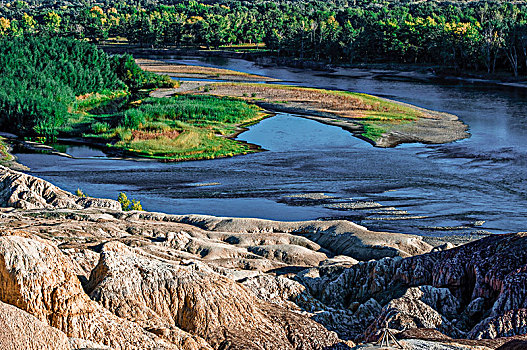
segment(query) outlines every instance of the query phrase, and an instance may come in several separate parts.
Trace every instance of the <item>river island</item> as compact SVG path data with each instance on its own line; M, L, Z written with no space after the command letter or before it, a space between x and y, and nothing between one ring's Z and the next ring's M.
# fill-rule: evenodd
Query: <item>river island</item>
M24 138L22 144L34 150L34 141L54 142L58 139L95 144L113 155L127 157L134 156L169 161L208 159L258 152L260 147L233 140L244 128L280 110L328 124L339 126L378 147L392 147L402 143L446 143L468 137L467 128L457 117L361 93L319 89L282 84L275 79L231 70L206 67L177 65L157 60L134 60L130 55L110 56L91 44L63 38L38 38L34 37L2 42L3 78L15 83L26 95L5 97L3 129ZM52 61L53 65L41 66L43 61ZM75 79L67 78L68 74L75 75ZM40 72L33 75L22 72ZM19 60L15 67L11 62ZM42 86L38 90L31 86ZM19 75L23 78L11 78Z

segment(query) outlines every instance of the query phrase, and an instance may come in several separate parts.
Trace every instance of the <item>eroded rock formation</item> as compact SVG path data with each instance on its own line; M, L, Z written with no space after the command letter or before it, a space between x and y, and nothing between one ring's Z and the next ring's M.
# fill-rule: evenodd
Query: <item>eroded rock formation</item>
M416 236L375 232L346 221L279 222L253 219L216 218L208 216L180 216L141 212L121 212L114 201L87 200L72 195L36 178L0 168L2 183L0 202L11 207L0 211L0 311L5 309L3 322L13 324L4 328L5 339L16 334L15 343L44 349L49 342L57 349L181 349L196 350L229 349L349 349L356 342L375 340L385 325L400 337L409 349L494 349L507 343L512 349L526 339L527 297L525 272L527 264L527 233L492 236L460 247L446 246L434 249ZM32 331L35 335L34 343L26 343Z
M11 207L24 209L61 208L79 209L83 208L96 207L120 210L120 204L116 201L105 199L78 197L53 185L48 182L32 176L0 166L0 206L5 207Z
M192 339L195 348L216 348L273 349L322 349L339 343L337 336L309 318L256 298L251 292L238 283L217 274L205 264L197 262L185 262L173 263L152 258L146 255L140 254L118 242L110 242L103 247L100 262L92 272L87 288L92 298L119 316L134 321L146 329L154 329L169 341L179 344L191 341L184 338L183 333L187 332L194 335L199 335L208 342Z
M374 339L384 325L399 330L414 328L434 328L449 336L475 339L504 337L524 334L527 330L525 326L525 307L527 302L525 270L527 262L527 233L492 236L455 248L407 258L389 258L361 263L339 270L317 267L308 273L298 274L297 279L309 288L310 293L327 306L339 309L347 309L355 303L364 303L372 298L384 305L381 313L363 334L354 334L359 339Z
M21 349L32 350L70 350L70 346L67 336L62 332L55 328L51 327L28 313L14 306L0 302L0 348L6 350L17 350Z
M19 236L2 236L0 240L0 300L26 311L40 320L62 331L69 337L84 339L110 346L117 349L153 349L161 347L168 349L175 348L151 333L146 331L134 323L119 318L88 297L74 271L68 258L55 246L42 240Z

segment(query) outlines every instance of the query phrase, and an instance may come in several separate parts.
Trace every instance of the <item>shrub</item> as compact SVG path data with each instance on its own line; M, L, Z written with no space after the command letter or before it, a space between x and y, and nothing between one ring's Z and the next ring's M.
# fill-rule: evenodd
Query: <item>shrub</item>
M88 195L84 193L81 189L78 188L75 193L75 195L79 197L86 198L88 197Z
M113 61L113 66L118 78L122 80L132 91L136 91L140 89L150 89L158 87L177 87L180 83L173 80L168 76L160 75L142 70L137 64L132 56L128 54L120 56L114 56Z
M139 211L143 211L142 205L141 205L140 201L137 201L133 199L132 200L128 199L127 195L123 192L120 192L117 200L121 205L122 210L125 211L130 211L134 210Z
M110 126L108 123L98 122L92 125L92 130L95 134L99 134L107 132L110 128Z
M145 113L140 109L131 109L124 112L121 119L120 124L122 127L132 129L137 129L140 125L145 123L146 122Z

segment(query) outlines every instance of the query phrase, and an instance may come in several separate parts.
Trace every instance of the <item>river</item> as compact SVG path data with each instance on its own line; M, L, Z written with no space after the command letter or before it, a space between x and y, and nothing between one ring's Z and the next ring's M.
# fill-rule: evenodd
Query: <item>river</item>
M324 218L346 218L376 230L438 235L456 235L483 232L501 233L527 230L527 92L521 89L488 87L467 84L445 85L374 78L367 71L343 70L331 74L308 70L260 67L249 61L233 59L203 60L188 58L173 60L178 63L206 65L264 75L301 85L364 92L456 115L469 126L470 138L445 145L406 144L392 149L375 148L341 129L287 114L280 113L259 123L240 135L238 139L263 146L266 152L224 159L176 163L165 163L106 159L102 152L82 146L68 147L68 152L78 158L74 159L42 154L16 154L20 162L31 168L31 173L70 191L80 188L91 196L114 198L122 191L140 200L146 210L180 214L195 213L221 216L254 217L282 220L302 220Z

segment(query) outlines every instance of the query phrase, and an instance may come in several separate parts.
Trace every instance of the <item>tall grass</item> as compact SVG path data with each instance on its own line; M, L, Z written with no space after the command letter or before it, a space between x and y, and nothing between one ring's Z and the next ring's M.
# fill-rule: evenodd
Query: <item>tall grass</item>
M201 122L204 126L215 122L232 124L244 122L255 118L258 114L257 108L244 102L228 98L222 98L207 96L180 95L169 98L150 98L146 99L136 108L130 109L122 114L121 126L129 128L136 128L148 122L163 120L172 120Z
M217 97L202 95L179 95L169 98L148 98L130 103L127 110L111 115L89 116L91 120L91 128L83 135L108 140L110 147L119 149L126 153L153 158L173 160L205 159L230 156L237 154L243 154L253 151L249 145L237 142L226 137L234 132L238 125L256 120L262 116L258 107L237 99Z

